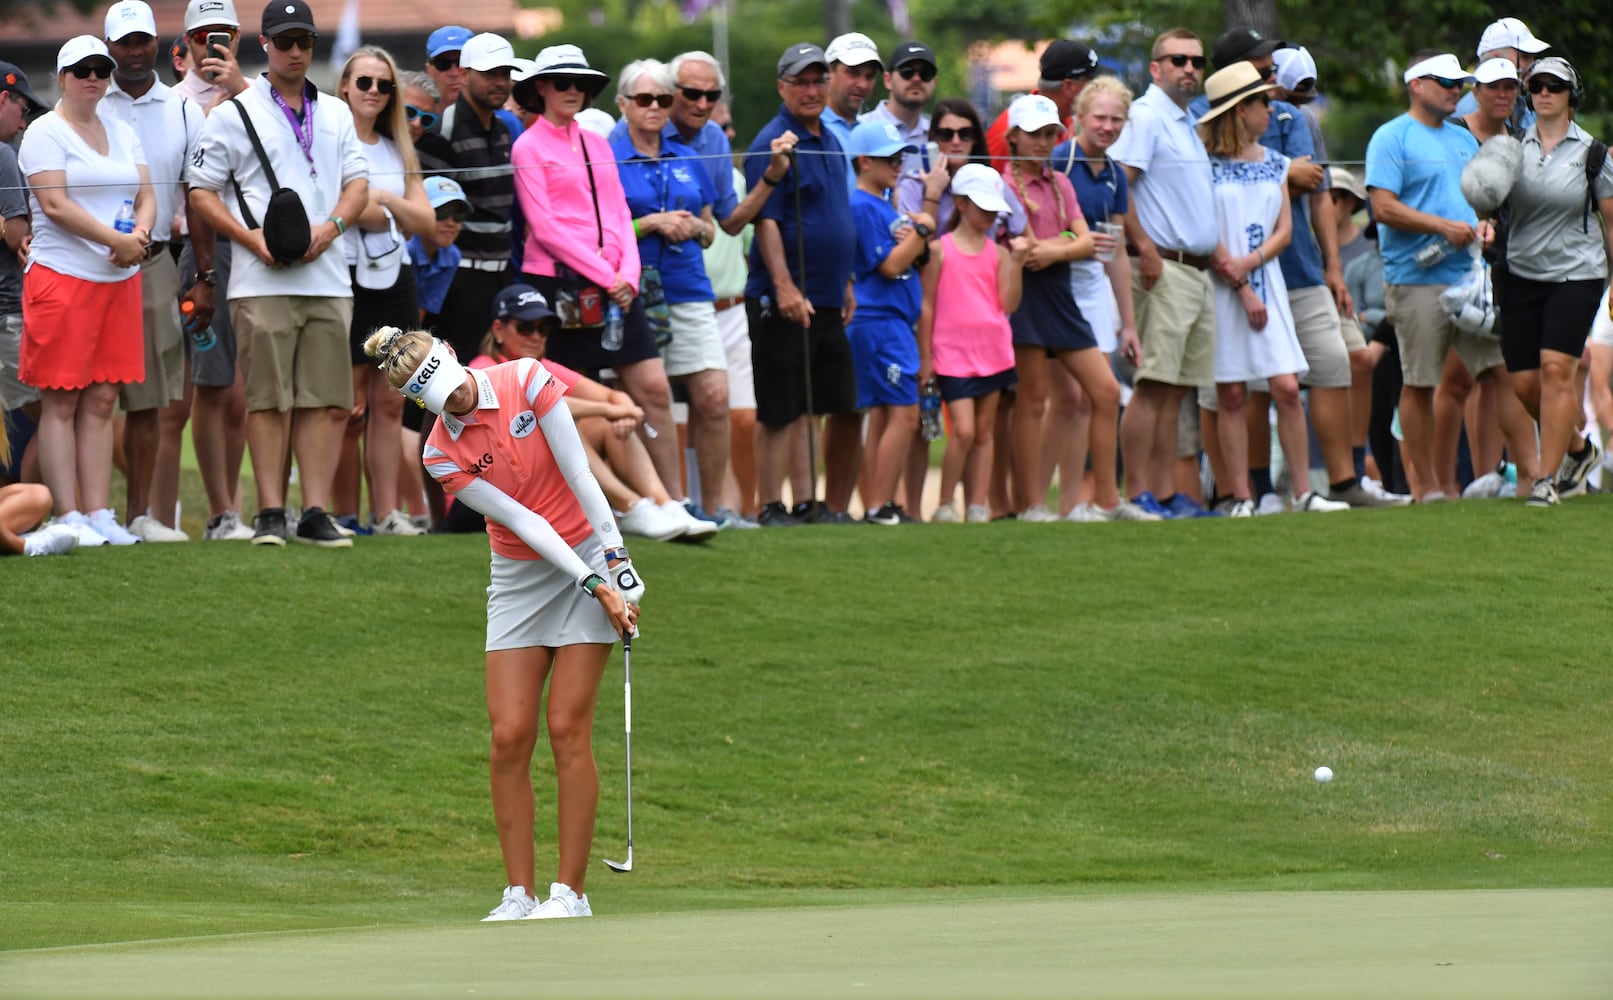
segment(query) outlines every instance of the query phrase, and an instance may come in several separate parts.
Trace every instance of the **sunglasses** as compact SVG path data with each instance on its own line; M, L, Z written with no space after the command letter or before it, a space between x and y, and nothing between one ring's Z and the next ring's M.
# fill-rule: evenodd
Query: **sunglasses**
M585 78L566 76L542 77L552 88L556 93L565 93L574 89L585 93L590 91L592 80ZM670 96L668 96L668 104L663 106L670 107Z
M1421 79L1429 81L1446 90L1459 89L1463 84L1464 81L1437 76L1426 76Z
M547 320L520 320L515 323L515 328L518 333L524 336L534 336L547 332Z
M396 83L390 79L375 78L370 76L358 76L353 81L354 85L360 92L368 92L373 89L383 95L392 95L396 89Z
M430 61L430 63L437 71L445 73L460 66L460 60L458 52L453 54L444 54L433 57Z
M956 141L971 142L975 135L975 130L971 125L956 129L937 127L932 129L932 134L939 142L949 142Z
M465 222L468 214L466 210L450 204L446 204L438 207L435 211L436 221L450 221L461 224Z
M902 153L897 153L890 156L878 158L893 168L900 170L905 164L906 154Z
M289 51L294 47L307 51L312 50L315 44L316 35L311 34L283 35L274 36L271 41L275 48L283 52Z
M433 112L427 111L406 103L405 107L408 122L419 122L422 128L430 130L437 123L438 115Z
M208 36L212 34L224 34L229 36L232 41L238 37L238 29L223 27L200 28L188 33L187 37L191 43L202 46L206 46L208 42Z
M698 103L703 99L707 102L715 104L720 100L723 94L723 89L705 90L689 87L679 87L680 92L685 99L691 102Z
M937 75L937 69L927 64L908 64L898 68L897 73L902 79L911 81L915 76L925 83L933 81Z
M93 62L89 61L81 62L71 67L68 71L76 78L81 80L89 78L92 74L96 79L103 80L110 78L112 71L112 67L106 63L98 60Z
M641 108L648 108L653 105L663 110L668 109L674 104L674 95L666 94L655 94L639 93L641 94L625 95L631 102Z
M1560 80L1538 77L1530 80L1528 89L1531 94L1537 95L1548 91L1553 94L1561 94L1571 89L1570 84Z
M1182 54L1172 54L1161 58L1175 67L1180 68L1184 67L1191 63L1193 68L1202 70L1207 65L1207 58L1201 55L1193 56Z

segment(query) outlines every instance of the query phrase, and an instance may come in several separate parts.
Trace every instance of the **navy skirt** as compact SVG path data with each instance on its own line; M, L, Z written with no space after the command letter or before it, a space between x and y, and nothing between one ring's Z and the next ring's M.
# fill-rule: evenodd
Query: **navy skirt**
M1096 338L1076 303L1072 288L1069 262L1061 262L1040 271L1023 271L1021 301L1018 309L1009 316L1014 346L1041 347L1052 352L1081 350L1098 347Z

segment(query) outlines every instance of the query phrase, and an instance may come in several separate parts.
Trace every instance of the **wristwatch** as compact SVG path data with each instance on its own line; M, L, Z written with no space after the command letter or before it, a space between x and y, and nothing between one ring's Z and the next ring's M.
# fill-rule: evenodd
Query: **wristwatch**
M212 269L208 269L203 271L199 271L196 276L196 281L212 287L216 287L218 280L216 270Z
M934 234L935 230L929 225L922 223L914 223L914 229L921 238L927 240Z

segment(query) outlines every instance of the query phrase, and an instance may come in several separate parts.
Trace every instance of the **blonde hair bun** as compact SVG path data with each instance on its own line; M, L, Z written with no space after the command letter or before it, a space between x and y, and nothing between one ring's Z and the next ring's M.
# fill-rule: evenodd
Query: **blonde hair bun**
M376 328L365 341L363 347L366 354L371 357L381 357L390 350L402 332L398 327L390 326Z

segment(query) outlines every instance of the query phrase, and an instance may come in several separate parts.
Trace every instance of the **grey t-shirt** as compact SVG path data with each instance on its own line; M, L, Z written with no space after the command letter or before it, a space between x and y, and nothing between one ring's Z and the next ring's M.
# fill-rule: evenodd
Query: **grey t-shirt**
M1572 122L1566 137L1548 154L1544 154L1534 125L1523 135L1523 169L1510 195L1511 223L1507 245L1507 261L1511 274L1533 281L1554 282L1604 279L1608 273L1603 241L1605 223L1594 209L1586 222L1586 162L1591 136ZM1613 156L1604 163L1596 182L1596 200L1613 197Z
M0 220L29 216L28 205L15 149L9 144L0 142ZM0 245L0 315L21 314L22 283L21 266L15 253Z

